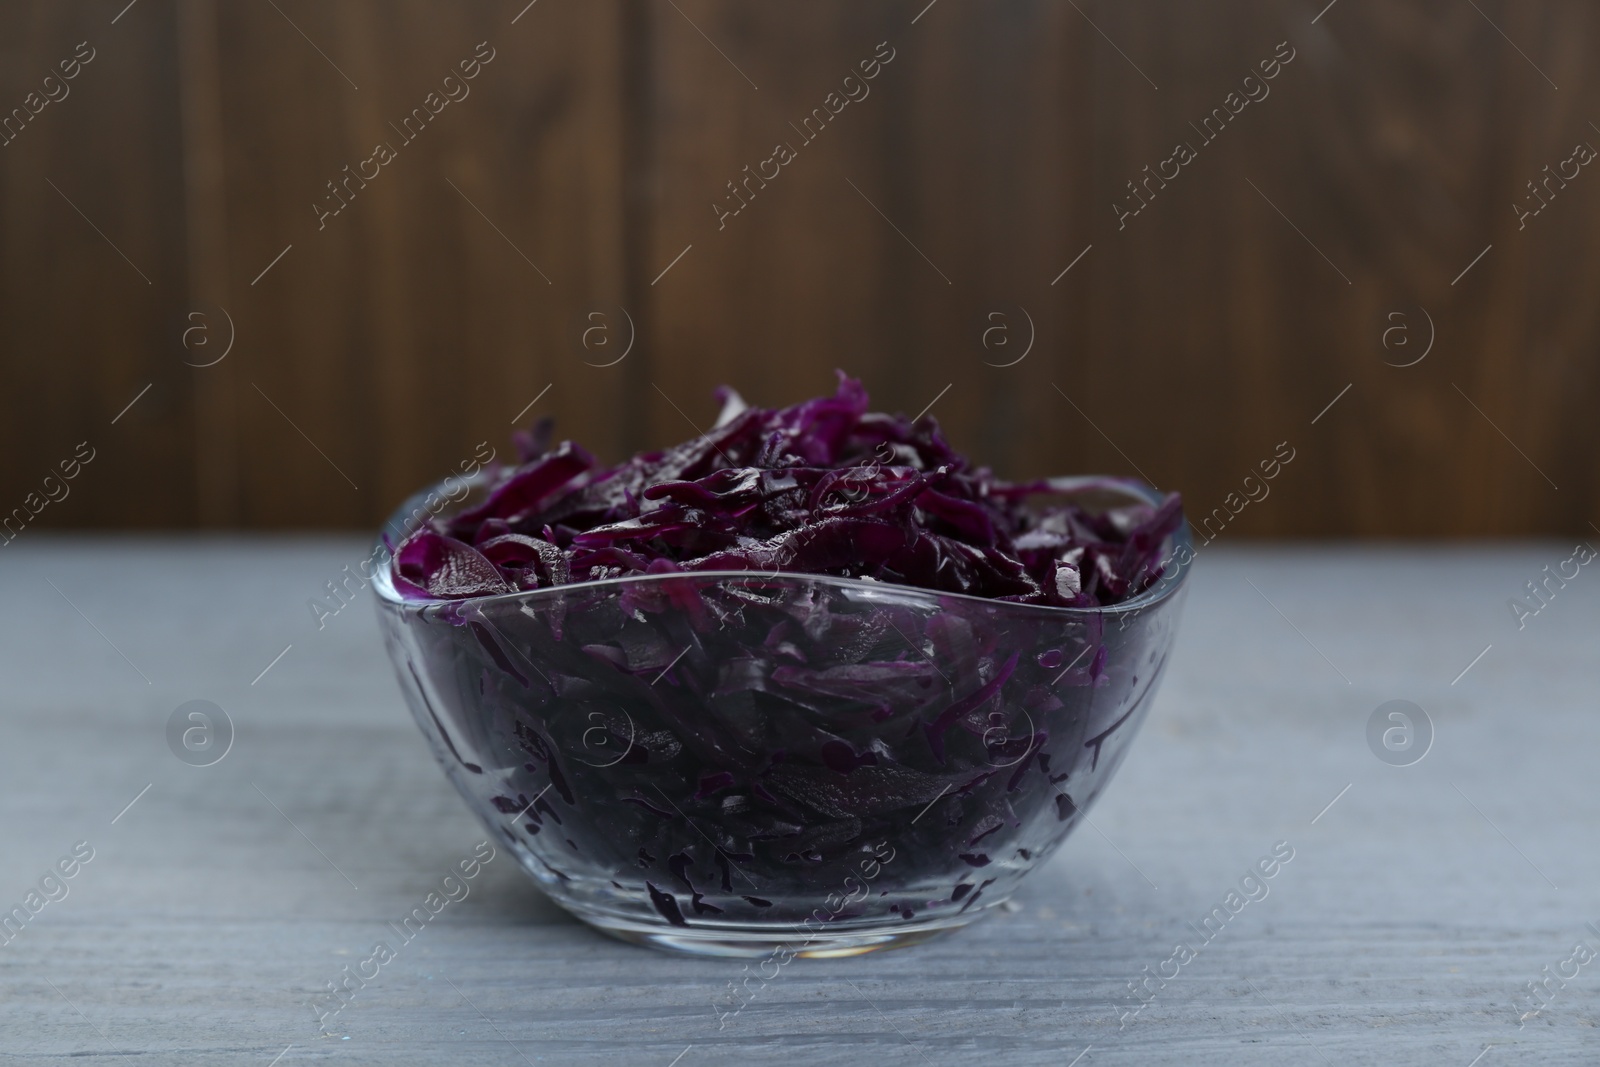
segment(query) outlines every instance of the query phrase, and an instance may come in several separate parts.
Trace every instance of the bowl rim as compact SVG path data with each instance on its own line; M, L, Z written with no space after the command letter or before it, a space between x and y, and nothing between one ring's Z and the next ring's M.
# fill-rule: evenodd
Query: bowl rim
M503 603L524 604L590 589L620 588L689 579L786 579L930 600L951 599L1000 610L1041 613L1061 617L1104 617L1145 610L1171 599L1185 583L1195 556L1190 525L1185 515L1164 544L1163 575L1138 595L1111 605L1080 607L1023 603L869 579L801 572L758 570L700 570L626 575L467 598L419 600L401 597L393 585L389 563L393 553L384 537L385 530L403 528L402 517L424 509L421 502L431 495L439 495L449 478L424 488L405 499L381 527L370 558L384 560L369 577L379 601L393 607L419 611L452 605L480 607ZM1144 482L1135 479L1100 475L1043 478L1051 492L1063 495L1109 490L1122 492L1144 503L1157 507L1165 496ZM472 485L482 484L483 472L472 477L454 479Z

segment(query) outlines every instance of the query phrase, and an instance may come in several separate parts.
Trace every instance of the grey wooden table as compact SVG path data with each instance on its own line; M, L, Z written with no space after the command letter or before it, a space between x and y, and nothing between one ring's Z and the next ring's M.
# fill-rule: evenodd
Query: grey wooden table
M376 634L369 591L318 629L305 601L363 552L360 541L52 540L28 534L0 558L0 790L0 905L42 904L0 950L0 1063L131 1061L150 1064L723 1064L1436 1064L1453 1067L1600 1062L1600 962L1575 963L1575 945L1600 946L1597 762L1600 758L1600 577L1584 571L1519 628L1506 600L1572 552L1556 543L1507 549L1207 550L1198 564L1176 655L1145 732L1093 818L1005 911L964 932L909 950L840 961L799 961L722 1028L711 1004L742 965L662 956L595 935L548 904L502 854L319 1033L308 1001L389 932L484 835L432 762L403 706ZM231 750L211 767L188 767L170 752L165 727L175 707L198 698L223 706L236 728ZM1368 717L1392 699L1415 701L1433 724L1432 750L1413 766L1387 766L1368 745ZM1279 841L1294 857L1205 944L1195 927ZM1534 980L1548 980L1540 1002L1517 1001ZM1200 951L1171 963L1177 941ZM72 878L47 878L64 859Z

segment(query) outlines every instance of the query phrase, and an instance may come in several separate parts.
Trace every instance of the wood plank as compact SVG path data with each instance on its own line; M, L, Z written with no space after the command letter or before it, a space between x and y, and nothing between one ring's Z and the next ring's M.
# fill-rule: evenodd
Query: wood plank
M106 5L9 5L0 15L0 35L8 53L0 68L0 96L5 114L56 93L24 126L18 119L0 153L0 374L0 446L9 460L0 471L0 508L37 510L27 526L164 527L193 525L192 389L181 360L179 307L186 289L180 132L176 112L176 53L171 9L152 4L113 23ZM65 486L42 482L86 440L94 461ZM113 425L113 419L148 386L149 391ZM61 81L64 60L77 75Z
M1104 30L1155 75L1162 89L1153 93L1105 41L1096 65L1102 141L1096 186L1112 190L1164 155L1159 146L1189 135L1202 155L1107 247L1091 346L1107 360L1094 397L1110 437L1140 441L1158 480L1183 487L1197 514L1220 504L1280 439L1304 457L1273 489L1274 504L1245 508L1229 536L1413 536L1470 530L1486 535L1581 529L1591 481L1592 407L1600 386L1590 359L1596 322L1583 304L1548 296L1536 314L1533 294L1564 293L1596 267L1578 248L1595 229L1593 206L1577 187L1551 208L1561 222L1519 235L1510 205L1521 183L1586 128L1573 106L1591 74L1557 38L1595 33L1592 17L1554 5L1426 5L1415 9L1339 4L1313 25L1305 11L1239 3L1230 17L1151 4L1102 5ZM1283 39L1298 51L1262 102L1250 105L1211 146L1189 128ZM1385 350L1384 330L1405 323L1412 348ZM1427 313L1438 338L1429 359L1412 367L1385 366L1420 356L1429 333ZM1348 385L1352 389L1315 427L1309 422ZM1564 85L1555 93L1519 47ZM1495 248L1456 285L1451 282L1491 243ZM1157 418L1130 400L1147 399Z
M615 7L548 3L532 8L513 26L514 11L444 11L430 4L368 5L228 8L222 18L223 49L235 59L225 77L232 237L245 280L292 243L288 256L246 292L239 318L250 382L285 410L281 415L245 385L239 402L249 437L274 443L245 452L246 522L271 525L374 524L411 491L471 458L481 440L508 456L510 421L549 385L551 393L526 418L560 408L566 427L603 452L619 453L618 380L582 364L583 311L623 303L620 85ZM483 43L490 61L409 141L403 123ZM348 206L322 220L312 204L336 205L325 184L361 163L381 141L396 155L365 188L351 183ZM325 60L288 23L290 18L330 56ZM287 424L292 418L326 460Z
M226 141L221 110L221 59L214 0L181 0L176 9L179 59L182 65L180 99L184 144L187 271L196 305L186 314L183 335L186 362L195 364L195 491L199 525L211 527L238 526L241 514L237 361L229 363L236 332L231 322L224 148Z
M662 98L654 125L662 189L654 260L664 265L687 245L694 249L653 291L660 387L689 417L659 399L650 424L656 442L671 440L712 416L711 387L728 381L762 404L789 403L832 388L834 367L862 377L878 405L914 414L931 405L953 440L1011 473L1059 473L1057 412L1065 406L1046 384L1081 356L1073 342L1079 289L1048 285L1083 247L1070 145L1085 132L1069 102L1087 87L1075 79L1081 37L1056 5L1022 4L997 12L953 4L930 9L913 26L920 4L863 11L849 4L814 5L802 13L725 3L696 3L658 19ZM853 90L861 100L840 105L845 78L881 44L891 60ZM743 168L761 169L779 142L796 152L766 189ZM1006 368L1028 345L1027 315L1033 319L1034 347L1024 362ZM842 110L829 117L828 93ZM982 347L989 327L995 349Z

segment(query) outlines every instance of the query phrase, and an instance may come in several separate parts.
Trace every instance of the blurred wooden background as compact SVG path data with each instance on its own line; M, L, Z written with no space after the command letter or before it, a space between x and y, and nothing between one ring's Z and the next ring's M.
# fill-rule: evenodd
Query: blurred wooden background
M372 527L409 491L457 466L485 439L508 455L512 419L528 407L609 459L690 436L713 419L712 386L725 381L766 405L830 390L835 366L862 377L880 407L934 411L955 443L1008 475L1138 471L1208 513L1285 440L1296 456L1225 536L1589 535L1595 510L1600 176L1579 172L1520 230L1513 205L1582 141L1600 146L1600 8L1575 1L1228 0L1180 5L1154 0L898 0L785 4L727 0L513 0L457 4L371 0L26 0L0 8L0 110L16 109L0 159L0 513L39 500L43 479L87 439L96 457L32 522L40 527ZM1211 144L1193 128L1286 40L1295 57ZM483 41L495 56L411 143L395 129ZM810 144L794 129L883 43L894 57ZM1199 155L1120 230L1114 205L1183 140ZM782 141L797 155L721 230L714 205ZM319 230L316 204L381 141L397 155ZM83 41L95 56L64 84L57 69Z

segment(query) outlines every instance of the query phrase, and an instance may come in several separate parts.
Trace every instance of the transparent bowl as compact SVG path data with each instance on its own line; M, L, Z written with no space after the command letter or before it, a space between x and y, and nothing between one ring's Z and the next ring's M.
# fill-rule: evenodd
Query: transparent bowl
M620 578L457 601L402 601L382 565L374 581L385 640L413 714L446 772L471 807L550 897L581 920L624 940L695 954L837 956L908 944L970 923L1008 898L1025 874L1047 861L1113 776L1143 722L1172 646L1192 550L1186 525L1168 541L1166 572L1149 590L1124 603L1096 610L1023 605L867 581L792 573L702 572ZM1108 495L1106 479L1060 479L1054 485L1114 503L1158 499L1136 483ZM397 512L391 528L416 512L421 493Z

